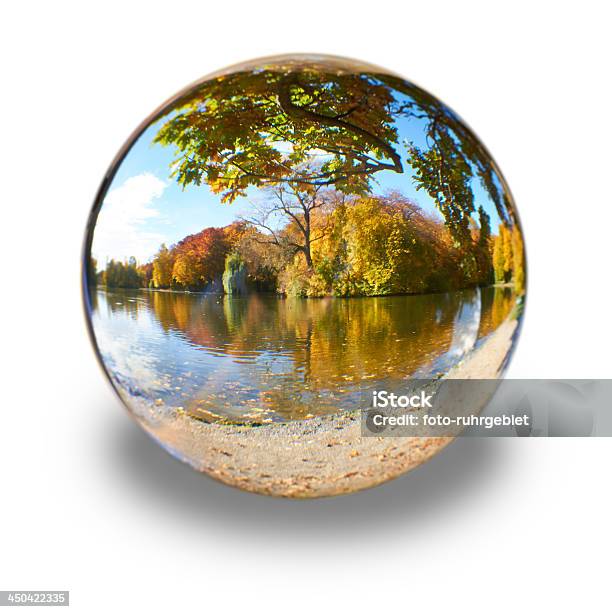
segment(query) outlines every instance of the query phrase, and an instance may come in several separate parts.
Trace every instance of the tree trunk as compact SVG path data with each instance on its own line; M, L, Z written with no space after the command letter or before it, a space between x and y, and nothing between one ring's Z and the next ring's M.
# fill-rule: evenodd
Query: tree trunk
M310 210L304 210L304 248L303 250L308 268L311 269L313 268L312 256L311 251L311 233L310 214Z
M311 255L310 245L308 241L307 242L305 246L304 246L302 250L304 254L307 265L309 269L313 268L312 256Z

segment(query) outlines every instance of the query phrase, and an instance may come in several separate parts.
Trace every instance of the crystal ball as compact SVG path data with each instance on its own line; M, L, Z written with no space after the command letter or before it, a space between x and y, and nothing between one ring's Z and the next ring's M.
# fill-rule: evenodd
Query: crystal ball
M97 355L116 392L137 422L168 452L204 474L247 491L286 497L317 497L354 492L387 481L425 462L449 443L453 437L364 435L362 416L374 393L420 380L498 379L505 369L519 331L524 306L526 277L524 243L517 211L506 182L485 147L454 111L415 84L379 67L337 57L296 55L256 60L209 75L175 95L142 123L111 165L91 211L85 241L83 273L85 308Z

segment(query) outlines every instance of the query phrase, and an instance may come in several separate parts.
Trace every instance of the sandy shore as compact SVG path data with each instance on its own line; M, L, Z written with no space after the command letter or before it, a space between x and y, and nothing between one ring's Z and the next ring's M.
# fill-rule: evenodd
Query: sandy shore
M361 416L358 410L314 419L254 427L205 423L182 414L171 417L156 418L150 407L143 405L136 409L138 421L175 456L202 472L225 483L253 492L292 498L306 498L350 493L383 483L420 465L450 443L454 438L363 437L361 433ZM476 350L450 372L446 378L463 379L495 379L510 348L517 321L507 320ZM127 405L134 406L134 400L130 398Z

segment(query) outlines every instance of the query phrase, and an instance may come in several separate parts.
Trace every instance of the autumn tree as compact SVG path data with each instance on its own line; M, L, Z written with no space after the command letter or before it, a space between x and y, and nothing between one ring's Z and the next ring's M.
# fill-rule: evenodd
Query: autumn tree
M291 249L293 253L301 253L309 270L313 269L312 251L313 245L327 234L325 225L317 222L323 219L323 215L316 216L325 207L329 210L340 198L339 194L324 191L321 186L310 186L289 182L270 189L266 198L252 204L253 213L243 220L261 230L265 234L252 238L272 246L287 249Z
M117 261L113 259L107 262L103 277L104 284L110 288L138 288L142 286L142 279L139 273L136 258L132 257L125 261Z
M491 235L490 216L481 205L478 210L479 218L479 231L478 244L481 249L485 250L489 250L489 243Z
M155 142L176 147L177 155L173 168L176 181L183 186L206 184L227 203L244 194L249 186L269 186L290 181L295 184L314 186L333 186L346 193L364 193L370 190L372 177L381 170L403 171L401 157L396 148L398 138L392 110L394 99L392 91L373 75L340 70L332 71L316 65L298 66L289 63L271 65L261 70L239 72L215 78L192 90L175 104L155 137ZM324 153L324 160L317 170L299 166Z
M442 214L448 229L457 246L465 246L471 242L470 221L474 208L474 196L470 183L472 172L470 166L448 131L442 130L434 123L430 130L433 144L426 150L409 143L408 148L416 182L416 189L426 191Z
M274 291L277 287L277 280L279 272L290 263L294 255L291 248L276 247L269 244L270 237L260 231L253 225L249 225L246 231L241 234L240 238L235 244L233 249L245 263L247 270L247 279L253 288L260 291Z
M410 155L410 164L417 157L422 156L429 157L429 161L440 169L438 184L443 199L447 197L444 193L449 182L448 178L468 186L473 178L478 180L495 206L500 219L508 225L516 223L516 214L510 193L504 180L487 150L457 114L439 100L413 84L391 75L379 75L380 80L403 97L396 94L396 101L392 111L395 117L419 122L426 136L426 148L415 147L415 142L410 140L404 141ZM470 204L471 198L467 197L463 214L472 212ZM449 170L454 165L454 176L450 177ZM451 158L446 154L452 152Z
M346 227L343 231L344 248L351 279L348 295L379 295L401 293L418 293L450 289L462 282L458 272L458 259L440 223L424 213L416 204L396 193L387 197L359 199L347 206Z
M175 257L166 246L165 244L162 244L158 252L155 256L153 262L152 277L153 283L155 288L167 288L171 286L172 282L172 274Z
M500 227L500 235L503 252L504 268L503 266L504 277L507 282L509 281L512 275L513 265L513 255L512 232L512 228L502 224Z
M503 241L502 237L499 235L493 238L493 245L492 260L494 271L495 283L503 283L505 274L504 271L504 258Z
M495 276L495 281L498 283L510 282L513 272L513 237L512 239L513 230L502 223L499 225L498 234L494 239L493 252L492 256Z
M231 249L235 249L238 243L241 241L245 234L249 232L249 226L244 220L238 220L220 229L224 232L228 247Z
M98 278L97 261L94 257L90 257L86 264L86 268L87 282L89 288L95 288L98 282Z
M224 292L229 295L242 295L246 293L247 268L244 259L238 253L234 252L227 256L225 262L225 268L222 279Z
M325 211L325 235L312 246L313 269L308 271L303 258L291 261L279 273L279 290L290 295L307 296L334 295L338 296L387 295L397 293L418 293L451 289L461 284L463 278L457 273L458 263L443 224L427 215L414 203L397 193L382 197L364 197L346 198Z
M476 257L478 264L478 282L482 285L487 285L491 283L494 276L492 259L491 254L491 237L490 216L481 205L478 210L479 220L478 238L476 244Z
M197 234L186 237L175 246L173 250L175 259L172 271L172 278L174 282L189 288L200 288L218 278L223 274L225 258L229 251L227 237L223 229L217 228L207 228Z
M138 273L141 279L141 286L146 288L153 287L152 275L153 273L153 262L148 262L138 266Z
M525 294L526 284L525 259L524 246L521 232L518 226L515 225L513 229L512 238L513 264L515 290L519 296Z

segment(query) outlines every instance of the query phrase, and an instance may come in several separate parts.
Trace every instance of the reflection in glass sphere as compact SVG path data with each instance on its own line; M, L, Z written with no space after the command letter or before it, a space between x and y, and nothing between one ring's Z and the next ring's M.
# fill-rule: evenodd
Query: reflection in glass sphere
M92 335L102 363L116 391L140 425L173 454L208 475L249 491L294 497L312 497L351 492L386 481L422 463L446 445L451 438L363 437L359 413L376 391L420 379L473 378L495 379L501 375L517 335L525 295L525 256L517 212L505 182L485 148L453 111L418 87L379 68L327 56L291 56L260 60L214 74L177 95L150 118L124 147L97 199L89 222L85 253L85 299Z

